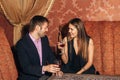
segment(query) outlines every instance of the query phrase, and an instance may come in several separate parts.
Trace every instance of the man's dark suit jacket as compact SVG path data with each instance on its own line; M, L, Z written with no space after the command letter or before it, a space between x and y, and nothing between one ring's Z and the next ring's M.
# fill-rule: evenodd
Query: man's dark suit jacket
M35 46L28 33L27 35L26 35L21 39L17 42L16 47L16 52L17 50L16 54L18 58L19 66L19 71L18 71L19 73L18 80L37 80L43 75L42 72L42 65L41 67L40 62L39 55ZM47 36L41 38L42 44L42 64L45 65L47 64L45 63L49 63L49 64L53 63L53 62L55 58L54 54L52 52L51 48L50 48Z

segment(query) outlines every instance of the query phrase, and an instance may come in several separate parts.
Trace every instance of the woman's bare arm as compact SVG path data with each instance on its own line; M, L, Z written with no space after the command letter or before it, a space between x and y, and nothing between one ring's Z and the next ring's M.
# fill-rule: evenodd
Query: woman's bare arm
M94 40L90 39L88 49L88 62L86 64L81 70L77 72L77 74L81 74L82 73L91 67L93 63L94 50L94 46L93 41Z
M62 61L66 64L68 61L68 46L67 42L67 38L66 36L63 40L63 41L65 44L65 46L64 47L60 47L60 44L58 44L58 48L61 50L62 56L61 54Z

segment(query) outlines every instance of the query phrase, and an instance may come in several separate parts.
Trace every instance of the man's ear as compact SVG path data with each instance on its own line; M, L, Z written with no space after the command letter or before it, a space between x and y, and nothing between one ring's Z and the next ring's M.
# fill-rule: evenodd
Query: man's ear
M35 29L37 30L41 30L42 28L38 25L36 25Z

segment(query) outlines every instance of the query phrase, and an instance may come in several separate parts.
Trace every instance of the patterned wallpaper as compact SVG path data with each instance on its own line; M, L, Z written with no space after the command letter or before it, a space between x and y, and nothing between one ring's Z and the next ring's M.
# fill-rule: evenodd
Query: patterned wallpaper
M85 23L85 25L87 32L92 38L94 40L95 50L94 64L96 68L101 74L110 75L120 75L120 54L119 55L120 51L120 30L120 0L55 0L53 6L47 16L50 21L48 36L49 37L50 45L54 47L56 46L57 39L58 27L62 24L66 23L67 22L72 18L77 17L81 18Z
M59 25L63 24L67 22L72 18L74 17L78 17L82 19L84 21L120 21L120 13L119 15L120 9L120 0L55 0L55 1L52 8L49 13L47 17L48 17L50 21L49 34L50 35L48 35L51 42L50 44L52 45L56 45L55 44L57 40L56 39L57 34L54 33L57 33Z
M120 61L120 47L119 49L120 43L120 12L120 0L55 0L53 6L47 16L50 21L48 36L50 41L51 46L56 46L57 39L57 35L58 27L62 24L66 23L67 22L72 18L74 17L78 17L85 21L86 28L89 35L93 38L95 45L95 58L94 62L97 70L101 72L102 74L106 74L113 75L113 74L120 75L120 65L119 67ZM0 26L4 28L6 35L11 46L13 43L13 27L5 18L5 17L0 14Z

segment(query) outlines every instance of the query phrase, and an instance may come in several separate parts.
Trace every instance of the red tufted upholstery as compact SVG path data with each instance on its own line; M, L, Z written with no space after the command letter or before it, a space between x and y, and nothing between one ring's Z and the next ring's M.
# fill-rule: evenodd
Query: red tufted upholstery
M119 58L120 54L120 21L85 21L85 26L87 30L87 32L92 38L94 42L95 48L94 63L94 64L96 68L101 74L108 75L120 75L120 56Z
M17 80L17 74L18 76L17 72L13 57L13 56L10 46L6 37L3 29L0 27L0 80Z

